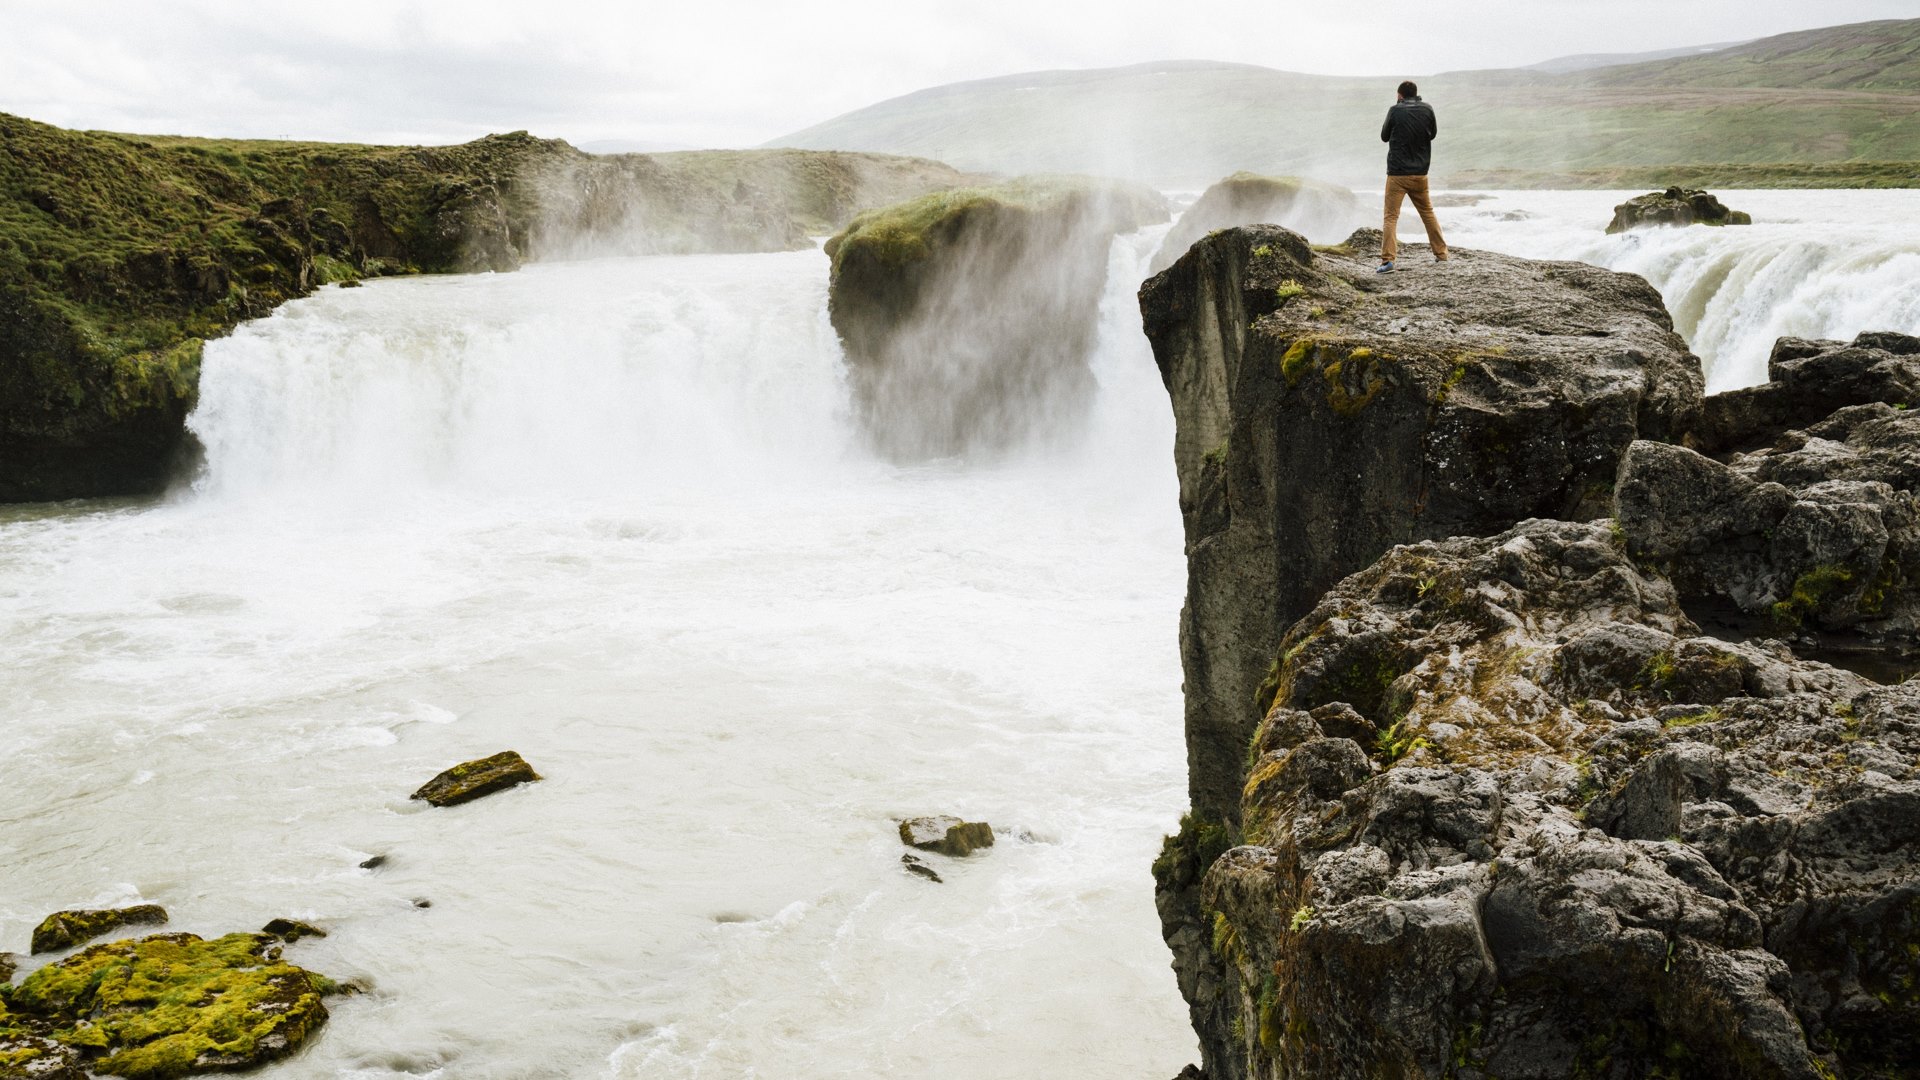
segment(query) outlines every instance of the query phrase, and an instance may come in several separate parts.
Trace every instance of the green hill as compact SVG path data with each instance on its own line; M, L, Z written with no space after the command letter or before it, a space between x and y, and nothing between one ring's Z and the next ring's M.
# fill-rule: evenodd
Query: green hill
M1858 24L1777 36L1705 53L1567 71L1528 69L1456 72L1417 78L1442 117L1435 169L1444 184L1451 174L1500 170L1517 183L1539 173L1600 176L1625 167L1740 165L1739 176L1791 183L1794 164L1920 162L1920 19ZM1181 61L1086 71L1032 73L944 86L885 101L775 140L771 145L916 154L967 168L1008 172L1073 171L1136 177L1165 185L1199 186L1235 171L1305 174L1355 183L1375 180L1383 163L1377 128L1399 76L1357 78L1305 75L1247 65ZM1871 182L1912 184L1915 167Z

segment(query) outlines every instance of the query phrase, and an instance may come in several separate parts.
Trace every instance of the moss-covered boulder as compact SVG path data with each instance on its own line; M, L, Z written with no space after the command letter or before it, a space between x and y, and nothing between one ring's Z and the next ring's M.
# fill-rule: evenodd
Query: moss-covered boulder
M31 951L36 954L69 948L103 935L129 926L164 924L169 917L163 907L154 903L115 909L68 910L48 915L34 931L31 940Z
M1661 191L1638 196L1616 207L1614 216L1605 232L1615 234L1639 228L1662 226L1684 226L1696 224L1714 226L1751 224L1751 216L1747 213L1728 209L1711 193L1697 189L1671 187Z
M534 782L542 779L518 753L508 750L484 758L462 763L440 773L413 793L411 799L425 801L436 807L457 805L525 783Z
M529 259L572 255L796 250L861 209L963 182L963 175L937 162L782 150L597 157L520 131L450 147L399 147L134 136L70 131L0 113L0 502L154 492L192 457L183 420L196 403L202 342L325 284L393 274L511 270Z
M1348 188L1294 176L1270 176L1240 171L1212 185L1178 218L1151 262L1150 273L1159 274L1186 252L1192 245L1212 231L1241 225L1278 224L1314 240L1331 242L1345 237L1363 223L1363 210L1357 196Z
M94 946L34 972L0 1001L0 1077L56 1077L83 1064L95 1072L138 1080L166 1080L195 1073L251 1068L292 1053L318 1030L329 1015L321 999L332 987L325 978L281 961L273 938L260 934L233 934L209 941L190 934L164 934Z
M845 348L857 417L878 450L899 459L918 459L1001 449L1034 435L1070 428L1083 418L1094 388L1089 363L1113 237L1168 218L1161 196L1139 185L1075 177L1038 177L938 193L861 215L826 244L832 259L829 311Z
M963 857L994 844L994 837L991 825L983 822L967 822L960 818L948 815L908 818L899 823L899 834L902 842L911 847L955 857Z

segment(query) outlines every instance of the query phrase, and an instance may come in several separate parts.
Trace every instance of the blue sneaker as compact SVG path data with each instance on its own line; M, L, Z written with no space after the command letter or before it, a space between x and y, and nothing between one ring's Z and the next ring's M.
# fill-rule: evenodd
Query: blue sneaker
M1376 273L1386 273L1394 271L1395 265L1393 261L1384 261L1376 268Z

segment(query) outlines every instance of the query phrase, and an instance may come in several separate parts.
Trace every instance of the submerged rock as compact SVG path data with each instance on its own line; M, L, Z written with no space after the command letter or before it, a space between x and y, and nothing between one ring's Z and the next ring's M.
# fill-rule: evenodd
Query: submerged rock
M32 934L31 951L35 954L65 949L127 926L162 924L168 919L165 909L158 904L144 904L116 909L68 910L48 915Z
M942 883L943 879L936 871L923 860L911 854L901 855L901 861L904 867L908 872L936 883Z
M1678 1075L1725 1078L1899 1075L1920 1053L1920 804L1920 686L1887 687L1764 647L1700 637L1668 583L1633 565L1609 524L1530 521L1493 536L1403 545L1330 592L1280 643L1272 703L1252 740L1234 845L1207 864L1200 891L1209 933L1182 973L1212 1080L1248 1077ZM1351 718L1337 728L1318 719L1351 712L1377 733L1361 740Z
M1661 192L1655 192L1636 197L1616 207L1614 216L1605 232L1615 234L1638 228L1669 225L1682 226L1697 224L1714 226L1751 224L1751 216L1744 212L1729 210L1712 194L1703 190L1671 187Z
M457 805L525 783L540 781L540 777L518 753L510 750L457 765L439 774L411 795L411 799L426 801L436 807Z
M1083 421L1095 386L1088 361L1095 341L1112 237L1168 218L1165 200L1144 186L1083 178L1049 177L943 192L861 215L825 245L832 260L829 313L845 348L857 419L878 451L899 459L922 459L1001 449L1030 437L1058 432Z
M5 984L11 982L12 977L17 968L17 962L15 956L10 952L0 952L0 984Z
M94 946L36 971L0 1001L0 1077L85 1076L82 1067L132 1080L166 1080L195 1073L248 1069L289 1054L311 1037L328 1017L321 997L332 985L321 976L279 961L273 938L262 934L234 934L208 941L191 934L164 934Z
M278 937L289 943L296 942L305 937L328 937L326 931L302 921L285 918L276 918L271 920L262 928L262 932Z
M994 835L990 825L983 822L966 822L955 816L941 815L906 819L899 824L899 834L902 842L910 847L956 857L962 857L994 844Z
M1363 216L1359 201L1350 189L1299 177L1261 175L1242 170L1214 184L1176 221L1150 264L1150 273L1157 274L1171 265L1197 241L1214 230L1249 224L1276 224L1309 236L1339 237L1347 235Z

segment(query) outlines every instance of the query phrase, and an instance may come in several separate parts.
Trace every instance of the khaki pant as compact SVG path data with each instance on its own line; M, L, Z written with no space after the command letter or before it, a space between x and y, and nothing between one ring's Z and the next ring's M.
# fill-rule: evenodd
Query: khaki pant
M1397 225L1403 197L1411 200L1422 221L1432 252L1437 259L1448 259L1448 250L1429 197L1427 175L1414 176L1389 176L1386 181L1381 260L1385 262L1395 260L1397 253Z

